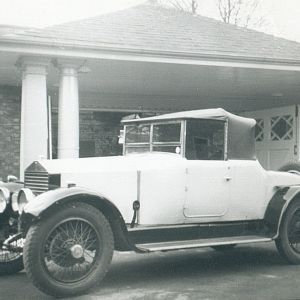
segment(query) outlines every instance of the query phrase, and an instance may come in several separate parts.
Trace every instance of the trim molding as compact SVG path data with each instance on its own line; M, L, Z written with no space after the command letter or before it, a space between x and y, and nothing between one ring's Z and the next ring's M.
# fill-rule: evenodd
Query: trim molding
M103 47L95 45L81 45L77 46L65 44L58 44L40 43L24 41L19 41L7 39L0 41L0 51L14 53L22 55L23 54L46 56L54 58L73 57L73 58L119 60L128 61L159 63L173 64L196 65L239 68L259 69L292 71L300 71L300 60L277 59L253 57L247 57L232 55L215 55L207 53L200 54L196 53L170 52L165 51L149 50Z

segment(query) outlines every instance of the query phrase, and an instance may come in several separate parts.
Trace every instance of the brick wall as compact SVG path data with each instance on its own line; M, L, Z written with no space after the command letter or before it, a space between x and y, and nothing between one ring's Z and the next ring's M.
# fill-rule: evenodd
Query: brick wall
M95 156L105 156L118 155L122 154L122 146L118 144L118 137L121 127L120 120L125 115L121 113L101 112L82 112L80 115L80 136L81 156L85 156L84 142L91 141L95 142Z
M20 99L21 91L19 88L8 86L0 86L0 178L6 179L7 175L11 174L19 176L19 166L20 144Z
M120 119L127 114L114 112L103 112L81 111L80 114L80 157L97 156L105 156L118 155L122 154L122 146L118 144L118 136L121 128ZM57 113L52 113L53 147L53 158L57 157L56 147L57 149Z
M80 111L80 157L93 156L103 156L118 155L122 154L122 146L118 144L118 135L121 128L120 121L122 117L129 113L105 112ZM0 86L0 178L6 179L7 175L11 174L19 176L20 137L20 116L21 100L20 102L21 89L14 87L7 87ZM52 112L53 142L53 158L57 158L57 112Z

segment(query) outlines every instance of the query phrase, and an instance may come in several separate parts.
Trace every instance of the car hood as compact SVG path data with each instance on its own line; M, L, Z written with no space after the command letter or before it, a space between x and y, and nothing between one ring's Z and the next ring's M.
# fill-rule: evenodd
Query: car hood
M152 169L162 169L181 166L185 160L180 155L169 153L147 153L145 154L134 154L126 156L95 157L91 158L61 159L45 160L45 159L37 161L30 165L26 170L27 172L41 171L45 171L50 174L73 173L86 173L121 171L143 170Z

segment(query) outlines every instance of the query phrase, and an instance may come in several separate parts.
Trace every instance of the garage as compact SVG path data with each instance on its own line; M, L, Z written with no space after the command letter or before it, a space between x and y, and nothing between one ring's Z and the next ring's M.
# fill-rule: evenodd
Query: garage
M150 115L176 111L221 107L232 112L257 118L256 142L258 158L266 169L276 169L287 161L298 159L299 139L298 109L300 90L300 43L237 27L199 16L195 17L184 13L148 5L140 5L129 9L85 20L58 25L42 29L24 29L20 28L1 30L0 43L1 144L0 167L2 179L11 173L22 176L24 168L40 157L54 157L63 158L84 156L115 155L120 153L117 136L120 129L119 121L125 116L131 114Z

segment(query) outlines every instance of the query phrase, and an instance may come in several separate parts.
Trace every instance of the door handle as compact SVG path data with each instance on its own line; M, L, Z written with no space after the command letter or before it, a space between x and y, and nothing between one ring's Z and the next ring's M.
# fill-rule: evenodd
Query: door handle
M225 177L225 179L227 182L231 180L233 178L231 177Z

